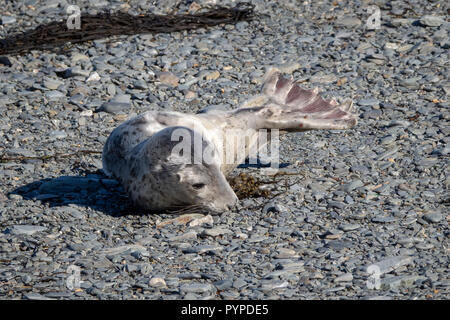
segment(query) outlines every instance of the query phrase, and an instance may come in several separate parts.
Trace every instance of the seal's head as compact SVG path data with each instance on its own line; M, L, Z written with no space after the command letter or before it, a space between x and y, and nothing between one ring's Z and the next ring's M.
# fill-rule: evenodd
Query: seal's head
M129 194L136 204L148 209L171 209L189 206L197 206L206 208L214 213L218 213L236 205L238 199L220 169L220 160L215 146L201 134L185 127L174 126L163 129L136 147L130 160L130 179L123 181Z
M176 179L179 181L176 188L177 196L180 202L184 202L188 205L197 205L205 207L215 212L218 212L229 209L237 203L238 199L225 178L218 165L202 163L200 164L188 164L180 166L176 171Z

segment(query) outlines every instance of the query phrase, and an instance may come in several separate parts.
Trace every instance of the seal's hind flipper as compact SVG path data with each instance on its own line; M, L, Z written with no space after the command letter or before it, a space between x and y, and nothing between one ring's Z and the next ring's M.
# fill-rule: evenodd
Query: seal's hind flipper
M351 99L339 105L335 100L325 100L319 94L318 89L308 90L302 88L292 80L283 77L277 69L273 68L267 72L262 92L262 96L266 98L263 107L257 109L253 108L254 112L261 117L256 122L258 127L270 129L279 129L289 131L300 131L316 129L345 129L353 127L357 122L356 116L353 112L353 105Z

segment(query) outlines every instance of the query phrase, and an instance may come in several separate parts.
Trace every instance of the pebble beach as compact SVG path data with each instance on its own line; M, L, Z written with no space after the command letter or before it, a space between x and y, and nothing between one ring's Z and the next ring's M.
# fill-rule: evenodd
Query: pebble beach
M252 21L179 32L113 37L70 46L61 51L42 50L0 57L0 288L0 299L101 299L200 300L295 299L450 299L449 221L450 85L448 2L416 0L400 1L278 1L252 0L257 16ZM202 109L231 110L260 92L264 73L272 65L307 89L318 87L325 98L352 99L358 109L358 125L348 130L311 131L284 135L280 139L280 176L266 176L259 166L242 164L234 173L254 176L267 190L264 196L242 197L237 208L214 216L201 211L184 214L150 214L132 205L120 184L102 173L101 150L111 131L126 119L151 109L195 113ZM167 15L176 5L178 14L192 12L212 1L104 1L28 0L15 2L0 0L0 39L51 21L67 19L66 7L74 3L84 12L123 10L136 15L152 12ZM221 5L235 6L236 1L222 1Z

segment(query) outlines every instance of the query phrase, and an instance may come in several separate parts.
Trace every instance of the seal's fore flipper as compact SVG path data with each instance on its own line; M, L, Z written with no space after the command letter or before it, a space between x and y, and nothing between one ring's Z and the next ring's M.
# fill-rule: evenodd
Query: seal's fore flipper
M335 100L326 100L318 95L318 89L308 90L302 88L292 80L283 77L277 69L273 68L266 73L262 94L258 98L265 101L257 107L251 106L244 106L244 109L238 109L237 113L246 110L252 113L255 118L255 124L258 128L277 129L288 131L300 131L318 129L345 129L353 127L358 122L354 111L352 101L348 100L342 104L338 104Z

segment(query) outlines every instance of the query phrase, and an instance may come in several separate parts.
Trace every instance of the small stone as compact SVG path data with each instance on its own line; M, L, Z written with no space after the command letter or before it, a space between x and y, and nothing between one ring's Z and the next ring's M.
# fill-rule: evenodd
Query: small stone
M180 290L180 291L188 293L203 293L210 292L214 291L214 287L210 284L196 283L187 283L189 284L185 284L181 285Z
M24 294L24 298L25 298L29 300L56 300L53 298L47 297L42 295L38 293L26 293L28 294Z
M378 106L379 104L379 100L375 98L369 98L367 99L363 99L358 101L357 104L361 106Z
M134 252L138 251L142 252L146 252L148 253L147 249L143 246L138 244L132 244L128 245L124 245L112 248L107 248L102 251L106 255L115 256L113 255L118 255L122 254L126 252Z
M81 112L80 111L80 116L83 117L92 117L93 115L93 111L91 110L85 110Z
M64 82L58 80L50 79L45 79L43 83L44 87L51 90L55 90L60 86L64 84Z
M206 223L211 224L215 223L211 215L207 214L209 215L207 215L203 217L192 220L189 224L190 227L193 227L201 225Z
M109 95L112 96L116 95L117 89L116 91L116 86L113 84L111 83L106 86L106 90Z
M202 41L199 42L195 44L195 48L196 48L200 51L208 51L209 47L209 46L208 42Z
M194 253L203 254L207 252L213 252L221 250L223 250L223 247L219 245L197 245L199 246L191 247L182 250L183 252L184 253Z
M240 289L248 285L249 284L245 281L241 279L237 279L237 280L233 282L233 288L238 289Z
M418 81L422 79L417 77L415 78L411 78L403 80L400 81L400 84L405 87L412 88L410 89L415 89L419 88L419 84Z
M398 256L394 257L391 257L377 262L367 266L366 268L366 272L372 271L375 270L379 271L381 274L390 272L400 267L408 265L413 263L413 257L407 256Z
M423 218L426 221L432 223L439 223L443 218L442 214L441 214L438 212L432 212L434 213L429 213L424 215Z
M291 249L285 248L282 248L278 249L278 254L274 257L277 259L284 259L296 257L296 251Z
M7 233L17 235L23 235L21 234L29 235L33 235L34 233L43 231L47 229L47 228L42 226L28 225L12 225L14 226L8 228L6 232Z
M248 239L248 235L244 233L237 233L236 236L237 237L242 240L244 240Z
M353 280L353 275L350 273L346 273L342 275L341 275L334 279L334 282L348 282Z
M384 145L388 145L394 143L396 141L396 137L392 135L387 135L389 136L386 136L380 139L380 144Z
M389 277L381 280L381 288L384 289L396 289L402 286L407 287L405 288L413 287L416 282L421 280L425 280L427 278L426 277L415 275L406 275L404 276L399 276Z
M426 15L422 17L419 19L421 25L429 27L438 27L442 25L445 21L442 17L430 15Z
M86 82L99 81L101 79L100 75L96 72L93 72L86 80Z
M209 229L205 229L202 233L202 235L207 236L216 237L221 235L228 234L232 233L232 231L228 229L219 227L215 228Z
M220 76L220 75L219 71L215 70L217 71L213 71L207 74L206 74L205 78L207 81L211 80L215 80L219 78Z
M197 97L197 94L195 92L191 91L187 91L185 94L185 98L188 100L191 100Z
M230 289L233 286L233 282L230 280L224 279L226 280L219 280L213 283L213 284L218 290L222 290L221 291Z
M78 52L76 52L72 54L71 59L72 64L74 64L79 61L82 60L88 61L90 60L88 56L80 53Z
M164 279L159 277L154 277L149 281L149 285L153 287L157 287L161 288L162 287L166 287L166 283Z
M60 99L66 96L65 95L65 94L61 92L56 90L52 90L45 93L45 97L50 101L55 101Z
M77 77L75 76L88 77L89 75L89 71L83 70L79 66L75 66L75 67L67 69L65 72L65 77L69 78L70 77Z
M357 27L361 25L361 20L355 17L351 17L348 16L341 18L336 21L336 24L340 26L351 28L353 28Z
M327 230L322 236L326 239L334 240L336 239L340 239L342 237L343 231L339 230Z
M397 221L397 219L393 217L385 216L383 217L375 217L371 220L372 222L381 223L389 223Z
M310 82L312 83L316 83L327 84L332 83L338 80L337 76L334 74L321 74L319 73L314 75L310 78Z
M361 187L365 184L361 181L362 180L356 179L351 182L342 186L341 189L346 192L350 192L356 189L357 188Z
M15 18L11 16L2 16L1 19L2 25L11 24L16 23L16 18Z
M134 80L133 83L133 87L136 89L144 90L149 88L148 87L147 83L143 80L139 80L141 79L137 80Z
M18 194L11 194L8 196L10 200L21 200L24 198L20 195Z
M389 42L385 43L385 49L397 50L399 46L397 43L396 43Z
M189 7L188 11L191 15L192 14L196 12L202 8L198 3L194 2L192 2Z
M78 219L83 219L85 217L83 213L76 209L71 207L66 207L68 208L61 209L62 212L67 213L73 217L73 218Z
M277 67L282 73L291 74L295 71L301 68L303 66L298 62L289 62L282 64L277 66Z
M206 217L202 214L196 213L193 213L189 214L184 214L172 219L168 219L158 223L157 226L159 228L172 224L177 225L184 225L190 222L191 221L196 219Z
M49 137L52 139L63 139L67 137L67 133L65 131L61 130L54 130L49 133Z
M264 291L269 291L278 289L282 289L288 287L289 283L287 281L279 280L270 280L272 281L263 282L261 286L261 290Z
M161 84L166 85L173 87L175 87L177 86L179 82L179 78L172 73L170 72L162 72L158 77Z
M192 239L196 239L197 237L197 232L192 230L180 235L169 238L170 241L180 241Z
M97 111L103 111L108 113L115 114L122 111L125 111L131 107L130 95L126 95L120 94L121 95L116 95L114 98L109 101L105 103L99 108L98 107Z
M414 246L418 249L424 250L428 250L434 248L434 245L429 243L419 243Z
M360 228L361 226L358 224L342 224L344 225L340 225L339 228L340 229L345 232L352 231Z
M350 248L353 246L353 243L349 241L335 240L330 240L325 246L325 247L330 248L334 250L341 250L345 249Z

